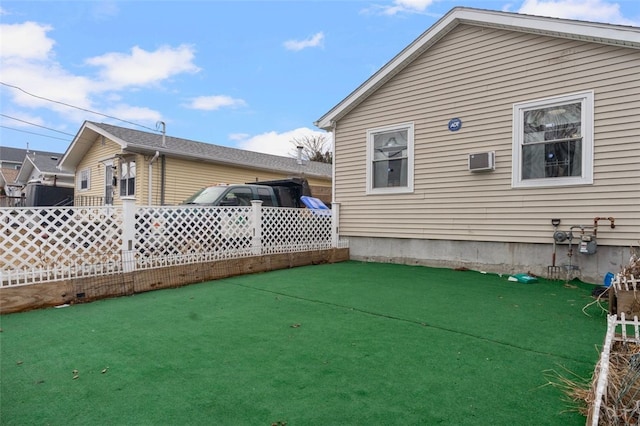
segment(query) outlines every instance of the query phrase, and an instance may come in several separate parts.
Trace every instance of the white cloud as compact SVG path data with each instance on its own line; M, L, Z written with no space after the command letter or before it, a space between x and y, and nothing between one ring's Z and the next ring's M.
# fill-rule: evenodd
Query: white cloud
M97 111L126 120L134 121L155 122L161 118L161 113L148 108L126 105L122 100L122 89L157 84L181 73L194 73L200 70L194 63L195 52L191 46L183 45L176 47L164 46L152 51L146 51L136 46L127 53L113 52L87 59L85 63L98 67L98 75L78 75L67 70L55 59L55 40L47 35L53 29L50 25L33 22L25 22L18 24L0 24L0 51L2 62L0 69L0 81L14 87L1 86L2 94L6 99L2 108L14 111L14 116L29 115L31 123L44 124L45 120L36 118L37 111L49 110L57 113L59 117L50 127L64 126L62 119L73 127L85 119L95 119L102 116L89 115L81 109ZM33 110L28 113L20 108Z
M105 85L112 90L132 86L144 86L165 80L177 74L186 73L197 73L200 69L192 62L195 56L194 49L187 45L181 45L176 48L168 46L163 46L154 51L147 51L137 46L132 47L130 54L115 52L108 53L101 56L90 58L85 61L87 64L101 68L99 73Z
M110 108L107 114L119 118L126 117L127 120L135 122L157 122L162 120L162 116L160 112L144 107L137 107L123 104Z
M83 108L91 108L91 103L89 96L94 84L89 78L73 75L69 73L54 62L45 62L18 60L3 61L3 65L0 69L0 80L6 83L23 89L29 93L15 89L8 91L14 103L22 107L35 108L45 108L64 113L69 111L69 107L55 103L40 98L45 98L54 100ZM39 97L32 96L27 93L39 96ZM57 84L52 84L53 80Z
M94 19L98 21L102 21L111 19L119 14L119 8L117 2L113 1L107 1L103 0L98 2L92 2L91 5L92 7L91 14Z
M3 61L20 59L27 60L47 60L51 54L55 41L47 36L47 32L51 31L52 27L48 25L44 25L33 22L27 22L19 24L0 24L0 56Z
M306 39L302 40L289 40L284 42L283 45L287 50L298 51L311 47L322 47L324 39L324 32L319 32Z
M627 25L638 25L638 23L623 17L618 3L601 0L525 0L521 7L519 8L518 13L546 16L561 18L583 20L588 21Z
M242 141L250 138L250 134L244 133L234 133L236 134L232 134L228 135L228 139L232 141Z
M394 0L392 5L388 6L380 6L378 9L382 11L382 14L389 15L395 15L399 13L425 13L428 7L434 3L434 0Z
M331 134L303 127L281 133L273 131L253 136L235 134L229 138L236 141L236 147L242 149L276 155L291 157L295 157L295 148L292 142L295 139L299 139L305 136L321 135L330 140Z
M186 107L191 109L211 111L217 110L224 107L229 107L233 108L246 106L246 102L242 99L234 98L224 95L213 95L211 96L202 96L191 99L189 103L183 105Z

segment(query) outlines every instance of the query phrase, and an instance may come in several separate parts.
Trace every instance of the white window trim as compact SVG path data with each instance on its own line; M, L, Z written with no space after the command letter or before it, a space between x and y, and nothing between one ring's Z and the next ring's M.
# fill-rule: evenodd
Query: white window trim
M79 192L83 192L88 191L91 189L91 172L90 168L86 168L79 171L78 176L77 188ZM87 188L82 188L82 176L85 171L87 175Z
M118 177L118 182L119 188L117 192L120 197L131 197L135 196L137 192L138 178L138 169L137 158L134 156L129 156L121 159L118 170L117 169ZM132 178L128 177L123 184L122 171L122 165L125 164L129 165L133 163L135 167L135 176ZM134 184L133 193L131 194L128 193L128 180L134 179ZM126 195L122 195L122 189L125 188ZM130 173L130 169L129 167L128 173Z
M513 104L512 184L512 188L529 188L583 185L593 184L594 123L594 91L589 91L575 93ZM522 126L524 119L524 111L533 108L548 107L559 104L564 104L577 101L582 101L581 115L582 145L582 175L573 177L547 178L521 180Z
M414 191L414 122L408 122L406 123L396 124L367 130L366 161L366 195L388 194L411 193ZM373 187L373 162L374 134L383 133L400 130L407 130L407 186L396 187L376 188Z

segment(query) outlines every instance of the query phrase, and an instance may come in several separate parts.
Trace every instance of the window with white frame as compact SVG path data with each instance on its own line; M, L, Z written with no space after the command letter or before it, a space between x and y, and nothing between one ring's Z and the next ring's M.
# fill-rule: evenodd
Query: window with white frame
M81 191L86 191L90 189L90 169L84 169L79 172L78 177L78 189Z
M135 195L136 165L135 159L131 158L132 159L123 159L120 163L120 196L131 196Z
M414 126L412 122L402 124L371 129L367 131L367 194L390 193L405 193L413 191L413 176Z
M591 91L515 104L513 108L513 154L512 187L538 187L589 184L593 183L593 92Z

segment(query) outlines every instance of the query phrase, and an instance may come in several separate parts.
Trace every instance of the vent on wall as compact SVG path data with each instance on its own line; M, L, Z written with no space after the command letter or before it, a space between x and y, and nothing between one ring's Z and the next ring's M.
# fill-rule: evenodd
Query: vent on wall
M480 171L495 170L495 151L485 152L481 153L469 154L468 159L468 169L473 172Z

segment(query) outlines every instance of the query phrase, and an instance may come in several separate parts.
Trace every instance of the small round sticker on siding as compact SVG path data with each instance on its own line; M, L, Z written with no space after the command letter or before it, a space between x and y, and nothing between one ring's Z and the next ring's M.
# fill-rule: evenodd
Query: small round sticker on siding
M448 123L448 129L453 132L456 131L460 130L460 129L462 126L462 121L458 118L452 118Z

